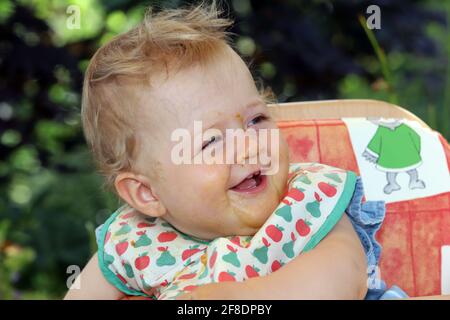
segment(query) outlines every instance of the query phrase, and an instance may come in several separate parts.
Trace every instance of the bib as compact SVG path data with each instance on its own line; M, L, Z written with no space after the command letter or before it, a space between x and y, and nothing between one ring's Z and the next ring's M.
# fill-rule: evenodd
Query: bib
M252 236L238 236L222 237L209 241L195 238L177 230L162 219L148 217L128 206L121 207L102 225L98 239L98 258L101 271L109 282L127 295L141 295L159 299L172 299L185 292L192 290L197 286L213 282L230 281L243 281L252 277L263 276L275 271L303 252L311 250L324 238L340 219L351 200L355 188L356 178L355 173L322 164L312 163L290 164L287 191L279 205L257 233Z

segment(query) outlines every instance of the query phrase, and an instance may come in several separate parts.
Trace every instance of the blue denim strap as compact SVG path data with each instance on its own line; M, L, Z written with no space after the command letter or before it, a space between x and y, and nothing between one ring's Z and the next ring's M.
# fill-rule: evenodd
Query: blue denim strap
M360 239L366 254L368 266L368 286L369 290L366 299L377 299L383 294L386 289L386 284L379 277L378 267L381 251L381 246L375 238L375 236L381 225L385 217L385 201L369 201L361 202L364 195L364 190L361 178L357 177L354 195L346 211Z

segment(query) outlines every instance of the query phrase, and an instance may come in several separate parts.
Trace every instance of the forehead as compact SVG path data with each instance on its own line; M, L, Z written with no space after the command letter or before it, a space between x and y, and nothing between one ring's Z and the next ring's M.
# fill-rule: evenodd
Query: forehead
M236 114L242 111L249 105L254 105L259 96L250 72L245 63L233 50L220 53L206 65L197 64L179 71L153 86L152 90L154 98L164 106L162 111L180 126L187 126L195 120L209 121L218 116Z

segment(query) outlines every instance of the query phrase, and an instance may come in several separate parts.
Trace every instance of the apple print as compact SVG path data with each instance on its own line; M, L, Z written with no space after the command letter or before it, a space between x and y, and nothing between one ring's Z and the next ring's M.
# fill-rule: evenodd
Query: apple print
M247 265L245 269L247 277L249 278L258 277L259 275L259 269L253 266L249 265Z
M236 280L233 273L224 271L222 271L219 275L218 280L219 282L232 281L236 281Z
M142 222L138 223L137 227L139 228L143 228L152 227L156 225L154 224L153 224L146 222Z
M167 284L169 284L167 279L164 280L164 281L160 283L160 286L165 287L169 285Z
M185 279L185 280L194 278L196 275L195 271L194 273L184 274L178 278L180 280Z
M198 287L195 285L189 285L185 287L184 286L183 291L188 292L190 292L196 289Z
M267 235L275 242L279 242L282 238L282 231L285 230L281 227L277 225L268 225L265 230Z
M241 238L239 236L235 236L231 238L230 241L236 245L240 247L242 247L241 242Z
M277 260L276 260L272 262L271 268L272 272L274 272L278 270L280 267L281 269L282 264Z
M303 192L304 190L300 188L292 188L289 192L287 196L288 196L293 199L299 202L303 200L305 196Z
M296 223L296 229L300 236L304 237L308 235L310 232L310 223L302 219L299 219Z
M116 244L115 249L118 255L120 256L124 253L125 253L128 247L128 243L127 240L122 240L122 241Z
M328 197L333 197L335 194L336 196L337 191L336 187L334 185L326 183L327 182L319 182L318 186L321 191Z
M163 243L164 242L169 242L174 240L177 236L178 235L174 232L170 231L166 231L159 234L157 238L159 242Z
M190 246L189 249L184 250L182 254L182 259L183 261L187 259L193 255L201 251L203 251L197 247L199 246L197 245L193 245L195 246Z
M139 257L135 259L135 266L138 270L142 270L148 267L149 263L150 263L150 259L147 254L149 253L147 252L144 253L139 255Z
M119 274L117 272L116 276L120 279L122 283L127 284L127 282L125 278Z
M211 269L214 265L216 261L217 255L217 251L214 251L209 260L209 266Z
M126 219L131 218L135 216L135 212L134 211L130 211L132 212L129 212L121 216L121 219Z

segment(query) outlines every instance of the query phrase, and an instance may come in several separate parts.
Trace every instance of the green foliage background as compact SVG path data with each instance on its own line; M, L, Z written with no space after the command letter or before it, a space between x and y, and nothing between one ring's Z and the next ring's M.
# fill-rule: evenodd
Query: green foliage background
M103 190L101 178L96 174L81 131L79 114L82 76L90 58L97 48L109 39L139 23L148 4L159 8L179 6L189 1L75 0L0 0L0 294L0 299L59 299L66 292L67 266L72 265L83 266L96 250L94 231L119 204L116 198ZM448 62L450 55L450 7L447 2L434 0L412 1L379 1L382 12L382 29L366 33L358 20L358 16L364 17L367 6L378 1L259 1L221 1L224 8L238 22L234 28L236 45L243 57L252 64L252 72L275 90L280 102L289 101L340 98L366 98L390 101L409 109L446 136L450 138L450 71ZM70 29L66 26L69 5L80 7L80 29ZM302 49L302 43L306 43L312 51Z

